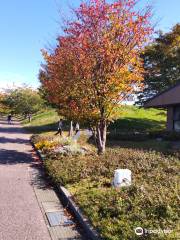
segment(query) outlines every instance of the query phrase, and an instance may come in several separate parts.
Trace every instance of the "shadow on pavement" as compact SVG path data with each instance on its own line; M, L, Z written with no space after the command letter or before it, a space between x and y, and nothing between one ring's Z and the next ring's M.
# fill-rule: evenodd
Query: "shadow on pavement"
M31 153L27 153L19 152L15 150L0 149L0 164L3 165L10 165L24 163L28 163L32 162L32 157Z
M30 143L30 140L21 138L12 138L0 137L0 144L12 143L19 144L25 144L26 145Z
M44 171L41 164L39 162L35 162L31 164L31 168L35 170L33 174L34 177L33 178L31 181L31 185L33 185L37 187L39 189L44 189L42 190L50 189L54 189L51 182L49 178Z
M7 134L5 133L9 134L13 134L22 133L23 130L20 128L16 127L12 127L12 124L11 127L7 128L4 128L0 127L0 133L2 133Z
M19 144L28 144L31 142L29 140L18 138L12 138L0 137L0 144L12 143Z
M36 185L37 188L45 190L48 189L53 189L52 185L51 184L46 175L42 169L42 166L38 160L37 156L32 152L25 153L14 150L0 149L0 165L12 165L25 164L29 164L29 167L33 170L32 173L34 176L30 183L32 185ZM45 180L46 178L46 182Z

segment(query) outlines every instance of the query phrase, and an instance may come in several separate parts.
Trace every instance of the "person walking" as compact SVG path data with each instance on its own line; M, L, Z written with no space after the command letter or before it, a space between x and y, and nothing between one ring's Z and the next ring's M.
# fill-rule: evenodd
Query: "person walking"
M79 123L77 121L75 128L75 135L79 132L80 128Z
M58 131L54 134L56 135L60 134L61 137L62 135L63 121L63 119L60 119L58 125Z
M12 115L10 113L7 118L8 124L11 124L12 119Z
M31 122L32 118L32 116L33 115L29 114L28 115L29 122Z

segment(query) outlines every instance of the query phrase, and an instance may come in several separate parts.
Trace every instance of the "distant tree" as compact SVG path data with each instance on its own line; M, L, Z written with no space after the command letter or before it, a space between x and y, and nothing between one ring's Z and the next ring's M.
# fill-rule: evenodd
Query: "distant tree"
M44 102L41 97L38 91L32 89L27 87L23 88L19 87L21 88L12 89L8 89L6 95L6 96L3 101L3 104L9 108L12 112L16 114L20 114L26 116L26 115L35 113L42 109Z
M9 109L8 108L4 103L4 102L6 95L4 93L0 92L0 113L7 113Z
M180 82L180 24L178 24L173 27L172 31L164 34L161 31L158 36L153 43L146 47L143 54L145 73L144 87L143 91L139 91L138 103L143 104L143 102L152 97L158 93L163 91L179 82Z
M142 87L143 73L142 60L140 57L141 50L144 45L149 39L149 35L152 31L149 19L151 15L151 9L148 8L143 11L137 11L135 7L137 1L133 0L118 0L108 4L106 0L91 0L86 3L82 3L79 8L75 10L76 20L68 23L63 36L59 36L58 41L58 45L53 52L49 52L43 51L43 55L46 62L42 70L40 79L43 86L47 90L49 101L57 105L61 114L66 117L75 121L89 122L93 128L96 135L98 152L102 154L105 150L107 128L107 124L113 119L115 106L124 100L128 95L132 94L135 90L134 86Z

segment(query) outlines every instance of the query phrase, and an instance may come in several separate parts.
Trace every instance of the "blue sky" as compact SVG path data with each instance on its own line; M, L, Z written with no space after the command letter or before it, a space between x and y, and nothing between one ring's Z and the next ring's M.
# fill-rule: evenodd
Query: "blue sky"
M13 84L17 85L21 83L25 83L32 86L38 86L38 73L42 59L40 49L51 44L55 44L56 37L61 31L60 25L61 21L61 16L70 17L70 11L68 8L69 5L78 6L81 0L27 0L29 1L21 0L5 0L1 1L0 10L0 87L6 87ZM180 22L180 0L152 0L154 8L154 21L158 22L157 29L161 29L164 31L169 31L172 26L178 22ZM143 6L148 0L140 0L140 6Z

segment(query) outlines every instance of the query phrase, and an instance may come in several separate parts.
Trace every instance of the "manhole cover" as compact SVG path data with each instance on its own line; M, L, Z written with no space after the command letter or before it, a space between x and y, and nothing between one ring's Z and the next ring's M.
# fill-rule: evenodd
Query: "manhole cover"
M47 212L46 215L48 220L51 227L61 225L70 225L75 224L65 216L63 212Z

